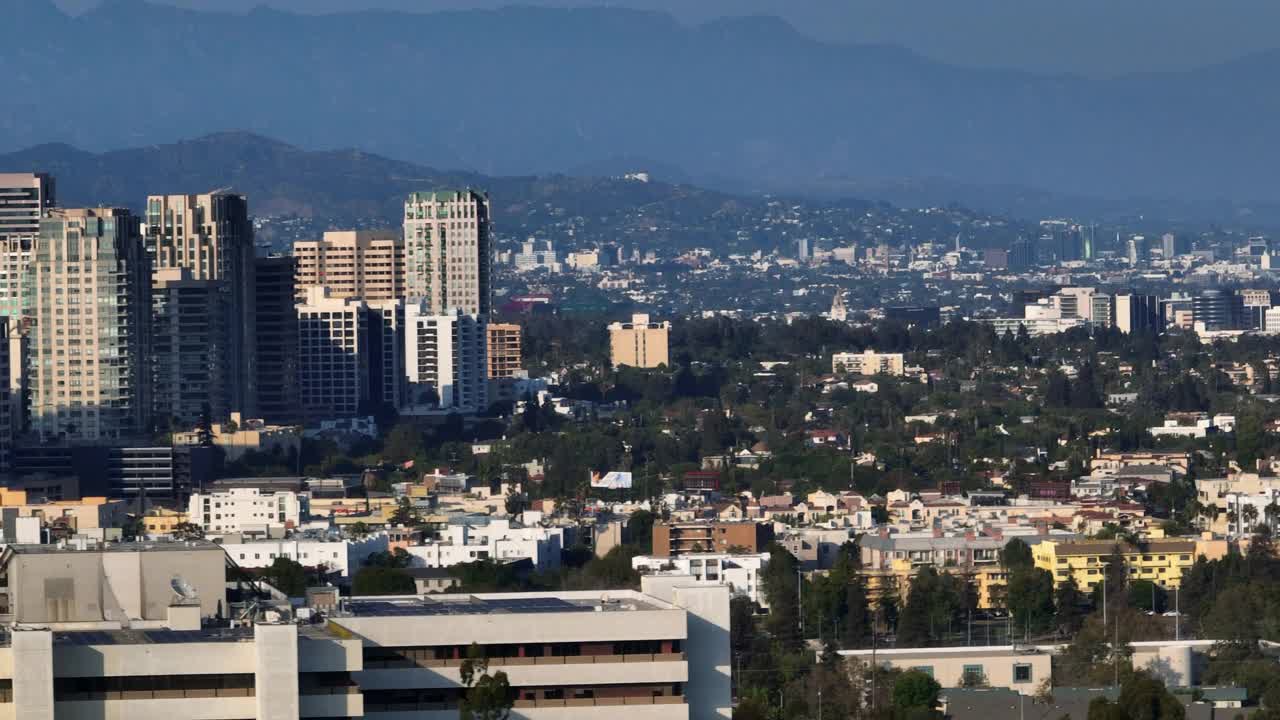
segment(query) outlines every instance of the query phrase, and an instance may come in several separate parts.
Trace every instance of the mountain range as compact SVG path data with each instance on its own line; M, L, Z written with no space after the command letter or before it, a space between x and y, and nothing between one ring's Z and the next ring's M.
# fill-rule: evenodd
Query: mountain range
M134 0L112 0L78 17L64 15L48 0L9 0L0 29L0 151L59 141L96 151L165 142L239 128L316 149L350 147L414 163L498 175L656 166L680 178L727 190L846 194L851 187L881 198L905 189L934 202L967 192L992 196L991 210L1037 194L1122 201L1135 197L1206 204L1246 217L1270 198L1280 141L1270 125L1280 109L1280 52L1263 53L1197 70L1103 79L952 67L894 47L821 43L770 17L730 18L686 27L665 14L614 8L551 9L527 7L417 14L370 11L329 15L299 15L264 9L238 14L188 11Z

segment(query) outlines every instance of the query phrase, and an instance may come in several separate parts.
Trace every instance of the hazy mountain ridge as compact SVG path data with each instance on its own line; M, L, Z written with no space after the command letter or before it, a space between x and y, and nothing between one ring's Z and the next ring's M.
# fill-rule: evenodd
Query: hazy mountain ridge
M1145 196L1240 201L1267 199L1280 148L1270 120L1280 108L1280 88L1267 81L1280 66L1280 54L1263 53L1201 70L1103 80L950 67L893 47L821 44L773 18L728 18L689 28L660 13L604 8L564 10L517 8L415 15L379 11L308 17L264 9L242 15L195 12L117 0L76 19L60 14L45 0L18 0L16 22L0 28L0 64L12 69L0 82L11 102L0 108L0 149L58 140L93 149L166 142L234 127L283 138L308 148L358 146L369 151L439 167L462 167L496 176L600 166L615 157L650 158L654 164L681 168L696 182L728 179L744 189L821 189L822 177L850 178L865 186L921 178L986 187L1025 187L1089 197Z

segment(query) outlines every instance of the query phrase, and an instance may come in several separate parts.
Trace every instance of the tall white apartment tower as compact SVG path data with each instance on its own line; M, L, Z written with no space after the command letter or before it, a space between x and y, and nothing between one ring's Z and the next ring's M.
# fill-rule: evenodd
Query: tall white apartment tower
M426 298L432 313L438 314L455 309L488 321L491 303L491 232L489 199L486 195L470 190L449 190L411 193L406 200L404 222L406 295L411 298Z
M255 313L255 267L253 232L245 196L219 190L197 195L152 195L147 200L145 237L147 250L156 269L186 268L193 280L220 280L226 299L226 389L228 395L224 406L256 418L257 387Z
M405 343L404 370L408 383L408 405L412 407L433 407L468 412L482 410L487 402L487 325L479 317L456 310L444 313L434 313L426 299L418 299L405 307Z
M124 439L145 431L151 402L147 360L150 352L150 265L141 239L139 218L126 209L53 209L42 222L29 269L30 310L34 324L29 343L30 365L31 427L45 441L93 442Z

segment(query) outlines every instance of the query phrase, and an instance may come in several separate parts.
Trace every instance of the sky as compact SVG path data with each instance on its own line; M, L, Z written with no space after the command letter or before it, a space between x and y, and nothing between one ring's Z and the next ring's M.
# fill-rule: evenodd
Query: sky
M769 14L783 17L804 33L825 41L899 45L950 64L1101 76L1188 69L1216 63L1279 47L1280 3L1275 0L285 0L151 0L196 9L242 12L260 4L297 12L332 12L373 8L423 12L446 9L489 8L513 4L555 6L608 5L666 11L686 22L697 23L725 15ZM104 0L54 0L65 12L82 12Z

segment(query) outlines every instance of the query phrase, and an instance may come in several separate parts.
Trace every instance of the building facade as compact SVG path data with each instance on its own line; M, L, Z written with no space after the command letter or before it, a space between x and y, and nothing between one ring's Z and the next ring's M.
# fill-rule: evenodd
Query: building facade
M226 417L230 411L228 405L230 394L226 384L229 373L226 345L227 297L217 280L194 280L187 268L157 268L152 275L152 351L149 358L152 387L152 417L162 427L185 428L198 423L206 410L211 419Z
M609 325L611 360L613 367L628 366L642 368L653 368L670 364L669 351L670 322L652 322L647 314L634 314L630 322L625 323L617 322Z
M145 224L146 247L155 269L186 268L193 279L218 281L226 299L225 310L228 404L229 408L256 416L257 387L255 313L255 255L252 226L245 196L220 190L196 195L154 195L148 197Z
M320 419L353 416L367 408L371 400L382 392L382 386L371 382L371 357L381 346L372 342L371 321L375 319L363 301L349 298L330 298L326 287L311 287L305 303L297 305L298 323L298 384L301 409L307 419Z
M654 523L652 540L652 556L659 558L669 558L692 553L721 553L739 550L746 553L762 553L775 538L772 524L752 521L732 521L720 522L694 521L675 523Z
M26 283L28 276L27 269L41 220L45 213L56 205L55 181L52 176L41 173L0 173L0 315L15 318L23 316Z
M517 324L505 323L490 323L487 327L487 358L488 370L487 377L492 380L514 378L522 371L521 326Z
M329 287L331 297L364 299L368 301L401 299L405 294L404 240L400 232L383 230L326 231L320 241L300 241L293 244L296 267L295 291L298 301L306 301L306 288L314 286Z
M404 370L408 386L407 406L474 411L481 410L487 402L486 325L479 317L456 310L441 314L433 312L426 298L409 303L405 310Z
M1183 574L1191 568L1198 553L1196 540L1151 540L1135 546L1108 540L1098 541L1081 541L1066 542L1046 541L1031 547L1036 566L1052 573L1056 584L1061 585L1073 578L1080 591L1088 594L1103 581L1115 550L1125 562L1130 581L1148 580L1166 589L1172 589L1179 586Z
M902 353L879 353L870 350L860 353L848 352L834 353L832 359L833 374L854 374L867 375L884 374L896 376L902 376L905 370L904 357Z
M188 516L190 522L199 526L207 533L233 533L253 531L265 532L269 528L289 529L298 527L308 516L309 496L291 491L280 491L265 493L256 488L233 488L228 490L205 493L193 493L189 501Z
M123 439L146 431L151 406L148 356L150 349L150 266L141 240L139 219L126 209L54 209L43 222L30 268L33 279L29 282L34 330L30 345L31 428L45 441L92 442Z
M491 310L491 242L490 205L488 197L472 190L433 191L411 193L405 202L404 231L406 294L409 298L425 298L433 315L456 309L487 321Z
M283 424L297 422L301 414L297 389L298 322L295 300L295 259L289 256L272 256L255 258L255 318L256 346L258 355L257 372L258 406L262 418L270 423Z

